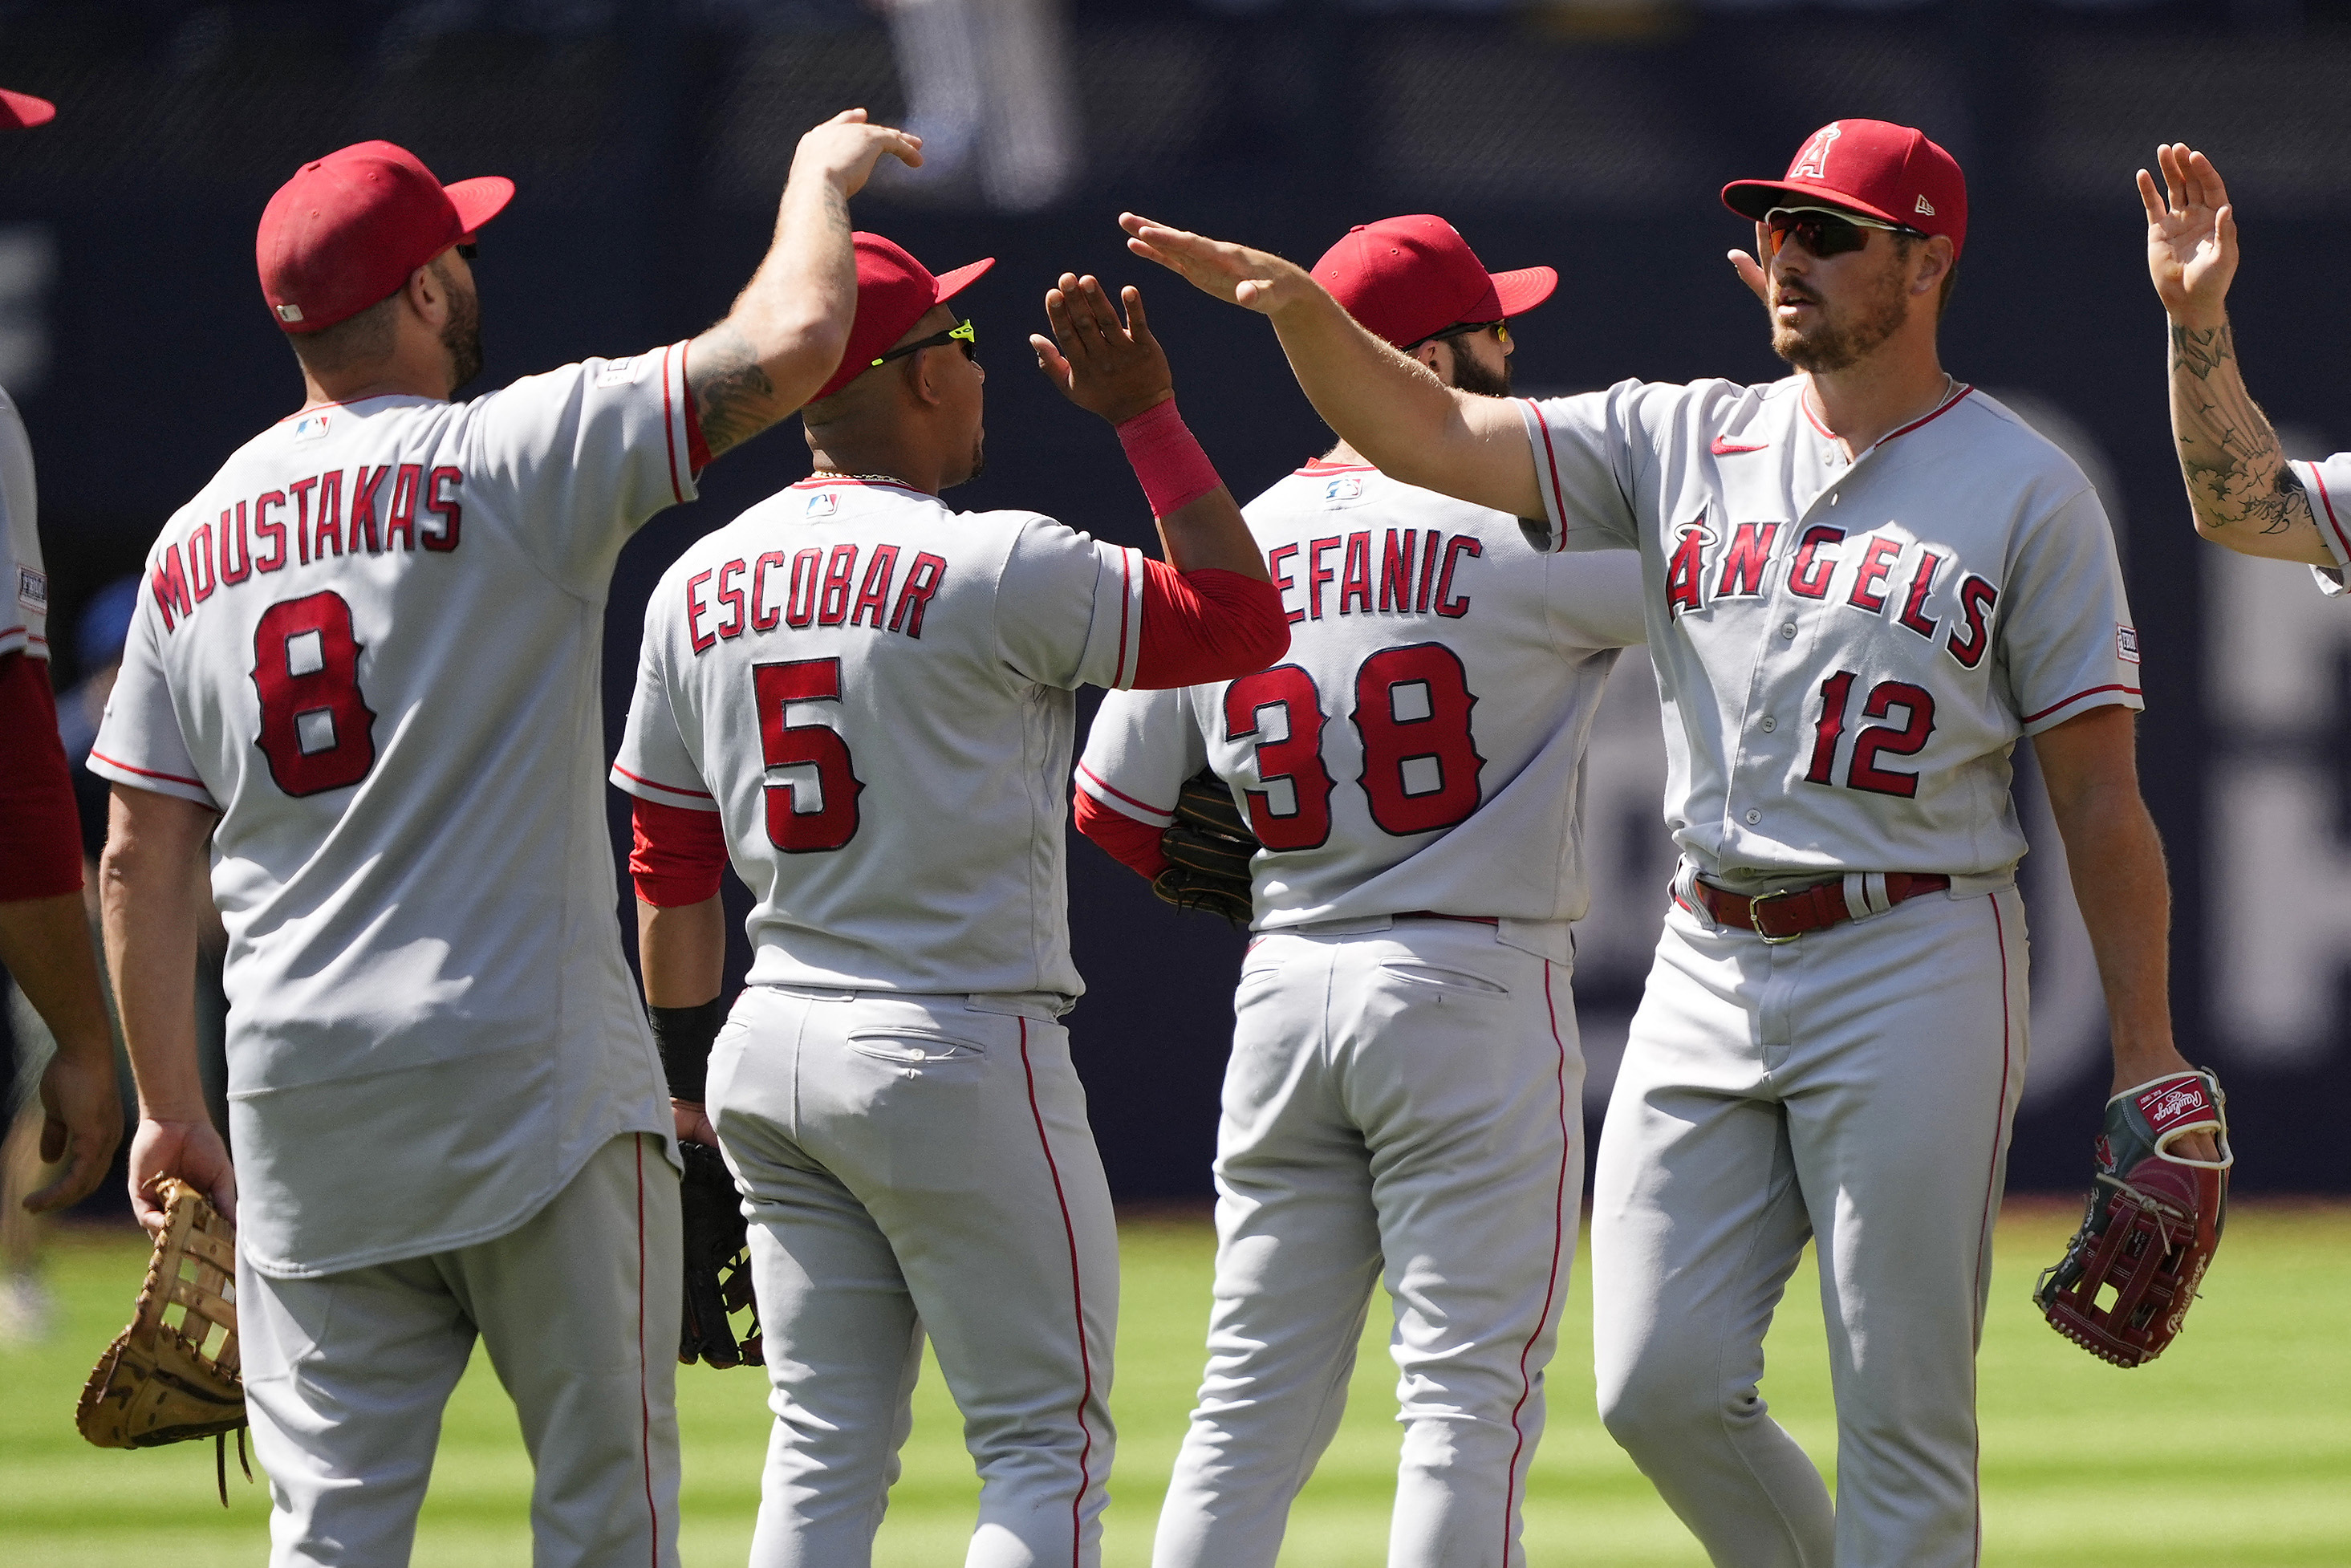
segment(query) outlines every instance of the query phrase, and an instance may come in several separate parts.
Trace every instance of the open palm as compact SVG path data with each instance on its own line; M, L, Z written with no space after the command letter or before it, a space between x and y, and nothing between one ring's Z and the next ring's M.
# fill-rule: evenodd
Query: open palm
M2164 184L2160 193L2148 171L2138 170L2137 180L2148 222L2148 261L2151 278L2167 312L2182 319L2215 318L2221 312L2239 257L2233 211L2220 174L2206 155L2183 144L2168 144L2157 150Z

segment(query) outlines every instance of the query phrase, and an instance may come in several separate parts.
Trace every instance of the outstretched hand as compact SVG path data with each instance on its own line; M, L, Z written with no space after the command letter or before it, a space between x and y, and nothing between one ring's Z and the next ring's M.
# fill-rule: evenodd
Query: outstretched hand
M1040 369L1065 398L1117 425L1173 396L1172 374L1163 350L1150 332L1140 291L1130 285L1120 291L1126 316L1123 323L1098 278L1064 273L1044 298L1053 339L1033 334L1029 338Z
M2238 243L2233 211L2220 174L2206 155L2181 143L2158 147L2157 159L2165 184L2160 193L2148 170L2138 170L2137 182L2148 222L2148 261L2151 278L2167 312L2185 325L2214 326L2224 312L2226 296L2238 264Z
M1119 220L1132 253L1174 270L1205 292L1268 316L1320 287L1306 270L1278 256L1154 223L1135 214L1123 213Z
M870 178L880 157L893 155L911 168L923 165L922 137L896 129L870 123L866 109L849 109L807 131L799 141L794 158L795 172L805 169L836 184L848 197L857 194Z

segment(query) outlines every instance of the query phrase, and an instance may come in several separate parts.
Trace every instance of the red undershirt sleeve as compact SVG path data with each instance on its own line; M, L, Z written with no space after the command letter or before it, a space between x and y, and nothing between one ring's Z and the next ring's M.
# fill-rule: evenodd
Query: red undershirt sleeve
M632 803L633 840L629 866L638 898L655 907L669 908L701 903L717 894L726 855L722 819L717 812L687 810L637 799Z
M16 652L0 656L0 733L12 737L7 761L0 767L0 902L57 897L78 891L84 885L80 831L68 766L59 736L47 663Z
M1181 574L1163 561L1146 559L1140 638L1134 686L1142 689L1165 689L1232 679L1266 668L1283 654L1289 646L1289 625L1277 591L1271 585L1233 571L1209 568Z
M1162 830L1142 822L1105 807L1081 789L1073 791L1073 820L1079 831L1124 865L1147 880L1154 880L1169 864L1161 848Z

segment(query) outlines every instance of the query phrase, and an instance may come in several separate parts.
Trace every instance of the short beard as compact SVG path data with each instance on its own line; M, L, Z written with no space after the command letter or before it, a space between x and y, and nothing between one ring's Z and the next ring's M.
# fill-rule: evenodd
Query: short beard
M450 360L450 383L452 395L476 378L484 368L477 292L458 287L451 271L436 265L434 270L447 293L450 313L439 339Z
M1458 390L1474 395L1492 397L1508 397L1511 390L1511 362L1506 359L1499 374L1491 371L1457 344L1454 349L1454 385Z
M1896 246L1877 282L1880 291L1859 307L1859 313L1848 322L1834 324L1824 321L1807 335L1782 326L1767 304L1767 317L1771 321L1771 347L1776 355L1797 370L1816 373L1836 372L1850 368L1894 336L1907 322L1908 303L1901 283L1907 254Z

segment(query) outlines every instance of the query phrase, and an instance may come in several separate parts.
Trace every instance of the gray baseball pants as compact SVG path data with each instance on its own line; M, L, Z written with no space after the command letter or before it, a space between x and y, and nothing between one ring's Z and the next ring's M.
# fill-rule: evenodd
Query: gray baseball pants
M1393 1354L1405 1437L1391 1527L1390 1568L1512 1568L1525 1560L1519 1540L1525 1477L1544 1424L1543 1384L1574 1247L1583 1170L1580 1093L1583 1074L1566 968L1499 942L1492 925L1404 918L1384 931L1354 935L1268 934L1253 944L1242 966L1217 1161L1218 1249L1207 1369L1157 1527L1155 1568L1271 1568L1292 1504L1338 1427L1374 1281L1384 1281L1395 1304Z
M1092 1568L1115 1437L1107 1406L1117 1307L1117 1240L1113 1210L1064 1030L1038 1009L993 998L812 991L755 985L743 991L710 1059L709 1109L750 1216L754 1275L775 1417L751 1558L754 1568L854 1568L868 1562L906 1433L925 1333L960 1411L982 1490L967 1568Z
M240 1260L236 1282L240 1343L255 1456L266 1471L273 1500L271 1568L398 1568L410 1561L417 1517L435 1458L444 1408L480 1338L516 1408L535 1472L530 1512L536 1568L674 1568L679 1473L674 1396L682 1270L678 1178L657 1135L631 1133L610 1140L534 1218L505 1236L455 1250L315 1278L273 1279Z
M1669 914L1607 1113L1595 1167L1592 1246L1598 1390L1604 1421L1721 1568L1963 1568L1980 1559L1975 1372L2011 1126L2026 1065L2026 931L2022 901L2012 886L1990 895L1926 894L1876 915L1773 946L1676 904ZM1807 1240L1816 1243L1839 1432L1837 1500L1761 1397L1762 1339Z

